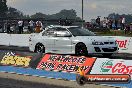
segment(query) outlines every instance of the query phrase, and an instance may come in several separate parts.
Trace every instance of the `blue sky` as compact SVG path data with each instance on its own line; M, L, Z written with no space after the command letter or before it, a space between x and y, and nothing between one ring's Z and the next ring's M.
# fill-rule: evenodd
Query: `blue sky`
M83 0L7 0L7 5L15 8L21 11L25 14L29 14L29 15L33 14L37 12L41 12L45 14L53 14L58 12L63 9L75 9L77 13L78 16L81 17L81 1ZM106 16L108 16L108 14L115 12L115 13L124 14L132 14L132 1L130 0L84 0L84 19L88 21L90 21L90 19L95 18L98 16L101 16L102 18Z

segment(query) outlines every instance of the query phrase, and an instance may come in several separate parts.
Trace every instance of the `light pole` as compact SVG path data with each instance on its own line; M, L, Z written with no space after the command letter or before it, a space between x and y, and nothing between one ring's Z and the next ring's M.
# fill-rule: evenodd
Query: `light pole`
M83 5L84 7L83 0L82 1L82 28L83 26L83 7L84 9Z

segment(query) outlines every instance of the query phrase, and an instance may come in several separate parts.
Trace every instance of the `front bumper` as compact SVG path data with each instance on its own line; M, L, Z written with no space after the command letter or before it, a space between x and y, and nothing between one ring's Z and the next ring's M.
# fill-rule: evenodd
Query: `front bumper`
M96 53L94 54L98 53L96 54L100 53L102 54L103 53L118 53L119 48L117 46L113 45L92 45L87 47L88 53Z

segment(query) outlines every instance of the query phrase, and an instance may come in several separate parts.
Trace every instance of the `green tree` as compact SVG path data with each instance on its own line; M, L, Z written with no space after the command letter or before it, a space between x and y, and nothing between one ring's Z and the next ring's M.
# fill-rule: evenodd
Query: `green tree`
M71 10L67 10L66 9L62 10L59 12L58 13L49 15L50 14L47 15L40 12L38 13L34 13L36 14L31 15L31 18L43 18L47 20L53 20L53 19L57 20L61 18L62 19L67 19L65 18L70 19L77 20L81 20L81 18L79 17L77 17L76 11L72 9Z
M23 13L20 11L14 8L10 7L8 8L7 17L16 18L23 18Z
M35 15L31 15L31 18L36 18L34 19L40 18L44 18L48 15L46 15L40 12L37 13L33 14Z
M51 15L52 16L56 19L62 18L63 19L67 19L65 18L70 19L76 19L77 15L76 16L76 11L72 9L71 10L67 10L66 9L62 10L58 13Z
M8 8L6 4L7 1L5 0L0 0L0 17L6 17L6 14L8 10Z

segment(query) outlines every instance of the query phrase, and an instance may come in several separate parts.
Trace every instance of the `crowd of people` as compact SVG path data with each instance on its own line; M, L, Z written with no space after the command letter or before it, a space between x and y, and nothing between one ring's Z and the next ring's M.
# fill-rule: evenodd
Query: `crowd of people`
M27 25L28 23L27 27L29 28L27 28L30 33L35 33L33 32L37 33L41 32L43 28L43 26L42 22L38 20L39 21L33 22L35 21L32 20L28 21ZM24 21L20 20L19 22L18 20L18 27L19 31L18 29L19 33L18 31L19 34L23 33L23 28L24 30L23 26L24 28Z
M39 21L34 22L33 20L27 21L19 20L19 21L14 23L10 22L7 22L6 24L6 28L4 29L7 29L2 32L6 32L5 31L8 33L16 33L20 34L24 33L24 29L25 30L30 33L38 33L42 31L43 30L43 26L42 22L38 20ZM2 25L1 28L0 29L2 29Z
M39 20L35 21L31 20L24 20L20 19L20 20L14 23L9 21L6 22L6 28L2 28L2 26L0 23L0 30L2 29L6 29L6 32L9 33L14 33L23 34L26 28L26 31L29 33L39 33L43 30L44 26L43 27L43 22L42 22ZM94 20L96 21L90 22L86 22L85 25L86 28L101 28L108 29L121 30L130 31L131 34L132 32L132 23L130 24L126 23L125 17L122 17L118 19L111 19L107 17L104 17L102 21L100 18L100 16L99 16ZM61 19L61 17L58 21L59 26L60 25L64 25L67 26L72 25L73 21L66 18L67 19Z
M100 18L100 16L98 16L97 19L96 19L92 22L86 22L86 28L102 28L107 29L120 30L130 31L131 34L132 31L132 23L126 23L125 17L121 17L118 19L113 19L106 17L104 17L102 21Z
M38 21L28 20L24 20L20 19L20 20L16 22L17 21L13 22L9 21L6 23L6 28L5 28L7 33L14 33L23 34L25 29L26 29L28 33L39 33L43 30L44 26L43 27L44 23L42 23L39 19ZM60 18L57 23L59 25L65 26L63 25L67 26L72 24L72 21L71 21L66 18L67 19L62 19Z

